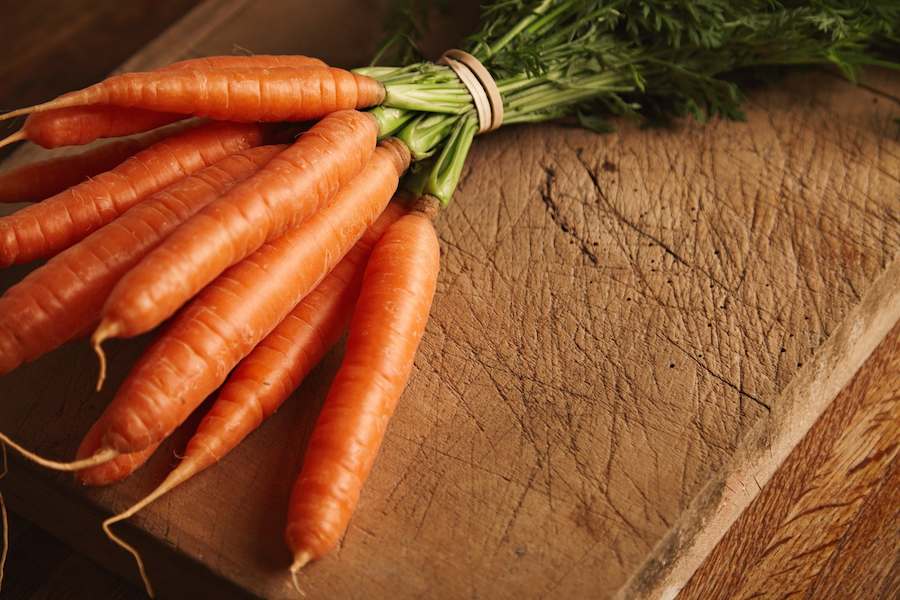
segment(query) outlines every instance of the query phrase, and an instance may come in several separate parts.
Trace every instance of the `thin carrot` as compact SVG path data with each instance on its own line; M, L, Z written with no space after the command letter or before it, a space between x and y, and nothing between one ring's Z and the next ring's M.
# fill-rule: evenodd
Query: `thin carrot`
M0 147L22 140L29 140L45 148L51 149L63 146L87 144L100 138L125 136L150 130L187 118L187 115L167 113L137 108L129 108L96 105L90 106L65 108L30 114L20 131L0 141Z
M164 138L185 130L185 124L179 124L154 130L143 135L111 141L79 153L55 157L0 172L0 203L36 202L48 198L103 172L109 171L137 152Z
M275 67L269 68L250 67L212 70L179 69L117 75L82 90L69 93L49 102L0 115L0 120L34 112L77 106L100 104L210 117L214 119L246 122L269 121L302 121L322 117L337 110L368 107L380 103L384 97L384 88L378 81L349 71L328 67Z
M182 225L120 281L105 304L101 323L94 336L95 346L110 337L131 337L150 330L172 315L184 303L226 269L252 253L268 240L272 240L305 220L327 203L338 190L361 171L374 150L377 133L375 121L366 114L353 111L341 111L324 118L251 178L237 186Z
M296 583L296 574L308 561L319 558L335 547L346 528L377 454L390 418L410 376L416 351L424 331L435 290L439 264L439 245L430 216L414 210L394 223L375 246L366 269L361 291L351 323L344 359L332 385L312 434L301 471L292 491L287 518L286 541L295 558L291 570Z
M260 125L224 123L211 123L165 139L133 156L112 170L73 187L42 202L25 208L0 220L0 267L50 256L82 239L149 195L194 172L228 155L259 144L263 138Z
M338 193L332 204L318 212L307 222L264 246L245 260L230 269L203 290L173 321L167 330L143 355L101 417L105 431L98 454L113 450L119 454L139 451L166 438L213 391L222 384L230 370L284 319L294 306L322 280L359 239L388 203L409 160L409 152L400 141L390 140L380 145L363 171Z
M328 67L326 63L319 59L302 55L254 55L244 56L220 55L218 56L200 57L176 62L155 70L159 71L181 69L192 69L207 70L237 68L262 68L285 67L299 68L306 67Z
M26 139L47 148L86 144L99 138L116 137L147 131L175 121L185 119L187 115L135 108L129 108L99 104L90 106L79 106L39 112L31 114L20 131L0 141L0 147ZM218 56L190 59L168 65L155 71L188 70L210 70L227 68L306 67L327 67L325 63L318 59L302 56L257 55L253 56Z
M102 306L112 288L125 273L181 223L240 181L250 176L285 147L265 146L230 155L152 195L85 239L67 249L31 273L0 297L0 375L27 361L31 360L88 331L98 322Z
M138 552L112 532L111 525L129 518L160 497L220 460L277 410L340 337L347 325L361 284L366 262L373 246L388 227L405 212L398 204L392 203L343 259L319 285L295 307L285 319L243 359L231 375L188 443L181 462L152 493L128 509L106 520L102 525L109 537L134 556L148 591L152 596L152 588ZM140 466L157 446L153 445L138 453L122 455L118 459L79 473L78 477L84 483L105 483L119 479ZM87 457L99 450L99 437L93 428L77 453L79 458Z

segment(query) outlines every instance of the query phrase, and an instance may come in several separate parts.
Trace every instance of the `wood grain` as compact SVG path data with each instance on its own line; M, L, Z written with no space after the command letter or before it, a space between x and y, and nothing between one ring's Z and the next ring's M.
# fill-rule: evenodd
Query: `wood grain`
M778 470L772 480L726 534L678 597L684 599L745 599L772 596L826 598L864 598L887 597L896 592L896 563L900 558L900 488L896 460L900 443L900 321ZM882 496L894 499L884 503Z
M417 368L340 551L307 570L303 581L310 595L349 598L441 596L522 597L609 597L645 563L706 485L727 466L746 435L797 396L785 392L889 268L900 250L900 230L896 106L882 94L851 86L824 73L806 73L752 95L746 123L685 124L674 130L644 130L627 124L608 137L558 125L515 127L478 139L453 204L438 222L444 255L439 291ZM228 458L133 520L160 584L169 578L160 569L208 570L254 594L271 598L290 597L282 542L283 508L311 424L338 359L335 353L304 385L285 408ZM93 357L83 343L71 345L0 380L0 423L43 453L66 457L140 351L140 343L118 343L108 391L92 396ZM377 19L355 21L339 45L323 34L337 26L350 3L272 2L242 5L214 30L192 37L188 54L228 53L236 44L258 52L310 52L337 63L360 64L374 43ZM137 476L115 488L88 492L17 462L5 487L15 486L22 506L49 489L85 511L67 535L78 539L97 526L90 512L122 509L159 482L183 439L184 431ZM897 90L898 77L878 72L875 85ZM3 274L7 285L23 272Z

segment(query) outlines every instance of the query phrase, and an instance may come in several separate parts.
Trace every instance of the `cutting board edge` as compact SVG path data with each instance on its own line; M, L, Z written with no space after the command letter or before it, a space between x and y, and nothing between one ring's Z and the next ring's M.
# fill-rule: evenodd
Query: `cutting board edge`
M656 546L643 564L617 593L617 599L670 599L675 597L742 513L758 495L791 452L844 387L850 382L872 353L900 319L900 257L895 257L806 365L796 375L772 404L770 416L759 421L744 437L726 468L704 485L678 520Z

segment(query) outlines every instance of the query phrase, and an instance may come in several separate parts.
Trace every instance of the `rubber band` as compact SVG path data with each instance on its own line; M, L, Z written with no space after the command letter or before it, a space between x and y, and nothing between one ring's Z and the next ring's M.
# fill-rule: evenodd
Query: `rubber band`
M479 133L484 133L499 128L502 124L504 112L502 98L498 88L493 78L479 60L470 54L458 49L450 49L443 54L438 63L446 65L454 72L466 88L472 98L479 123Z

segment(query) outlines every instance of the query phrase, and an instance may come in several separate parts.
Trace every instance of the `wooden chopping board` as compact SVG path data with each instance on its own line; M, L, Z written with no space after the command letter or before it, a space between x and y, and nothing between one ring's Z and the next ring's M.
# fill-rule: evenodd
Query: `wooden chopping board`
M826 350L840 369L851 350L826 345L868 306L859 327L877 343L880 323L897 321L896 259L900 244L900 167L897 77L875 71L865 87L856 88L827 73L801 74L750 96L747 123L684 124L675 130L642 130L624 123L617 134L602 136L558 125L510 128L477 140L452 207L438 221L444 258L440 286L417 367L341 549L305 572L304 585L311 597L609 597L659 553L658 544L687 518L699 519L695 500L711 481L729 471L755 428L779 415L796 418L794 388L816 389L826 375L816 368ZM150 574L165 593L178 598L187 589L170 578L182 574L218 585L221 595L292 598L285 573L289 558L281 540L286 499L313 421L340 357L334 352L275 417L227 459L135 518L132 536L148 556ZM130 68L145 68L184 56L229 53L237 46L255 51L316 54L335 64L361 65L371 53L381 17L347 20L345 14L380 14L349 0L333 3L228 1L209 2L133 61ZM84 343L74 343L0 380L0 425L46 455L69 457L140 351L141 343L118 343L107 392L92 394L95 361ZM16 509L127 573L134 573L128 557L97 538L99 515L123 508L158 484L190 430L190 424L138 474L123 484L106 490L79 490L65 477L39 472L16 460L3 489ZM22 277L23 268L3 273L3 288Z

